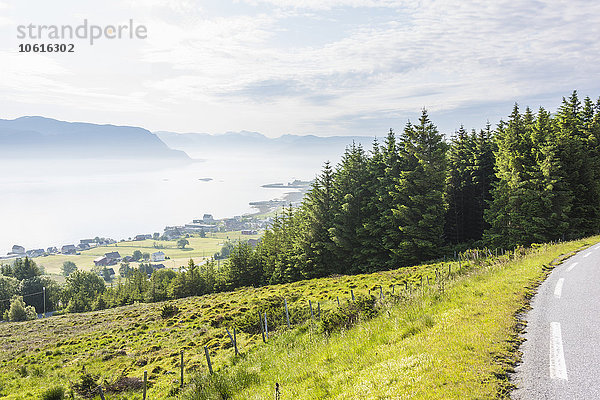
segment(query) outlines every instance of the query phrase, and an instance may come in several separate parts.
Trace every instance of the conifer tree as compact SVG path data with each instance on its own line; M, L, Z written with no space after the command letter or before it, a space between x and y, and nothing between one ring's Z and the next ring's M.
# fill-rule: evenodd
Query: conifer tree
M366 199L364 192L364 187L367 177L366 168L367 160L362 146L353 144L351 147L347 148L334 174L334 197L337 204L337 212L335 216L332 231L332 239L335 244L336 273L355 273L365 270L365 260L360 252L361 236L361 229L363 222L363 212Z
M304 224L303 235L299 236L300 243L303 253L302 274L307 278L326 276L328 272L337 269L334 257L334 243L332 237L333 220L336 213L333 183L333 171L329 162L326 162L321 173L306 196L302 204L303 224Z
M434 124L429 119L424 109L417 125L407 124L400 142L400 170L393 207L393 213L398 219L402 239L396 251L400 264L407 265L415 263L421 260L432 259L439 255L443 242L443 230L444 208L443 195L445 183L446 167L446 145Z

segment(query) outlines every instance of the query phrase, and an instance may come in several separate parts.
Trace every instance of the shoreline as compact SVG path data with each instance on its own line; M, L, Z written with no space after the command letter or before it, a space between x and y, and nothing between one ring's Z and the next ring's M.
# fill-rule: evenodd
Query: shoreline
M262 215L276 212L281 208L288 205L297 206L311 187L312 182L307 182L307 184L300 187L289 187L294 191L287 192L278 197L267 200L254 201L248 203L252 211L242 214L241 218L256 218ZM0 256L0 265L4 261L11 262L19 258L28 257L33 259L38 258L42 258L45 256L33 256L21 253L19 254L11 254L9 249L6 254ZM49 253L45 250L55 246L49 246L44 248L38 248L43 251L48 255L63 254L59 252L53 253ZM123 241L127 241L127 238L121 238L116 240L109 238L117 243ZM230 216L215 221L221 221L237 217L235 216ZM284 186L270 186L279 189L288 187ZM201 178L200 180L205 181L213 178ZM39 250L31 248L25 251ZM89 235L89 237L96 237L96 235ZM265 188L265 185L260 186ZM163 227L162 232L165 232ZM81 244L81 239L79 239Z

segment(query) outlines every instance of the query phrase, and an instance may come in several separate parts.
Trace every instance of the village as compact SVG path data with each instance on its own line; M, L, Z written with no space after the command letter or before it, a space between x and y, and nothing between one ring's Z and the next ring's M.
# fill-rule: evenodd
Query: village
M250 244L256 246L258 242L257 235L272 223L272 216L248 215L222 219L216 219L210 214L204 214L202 218L192 220L189 224L174 226L166 226L162 233L157 232L144 234L138 234L127 239L115 240L111 238L101 238L101 237L81 239L78 244L66 244L59 247L53 246L47 248L29 249L17 244L12 246L11 251L5 256L0 257L0 260L8 260L26 257L35 258L53 256L78 256L84 254L93 249L115 247L126 245L128 248L131 242L139 243L141 248L149 241L153 241L152 246L156 251L140 252L138 249L138 254L123 255L118 251L109 251L94 258L93 263L95 267L111 267L120 263L141 262L151 263L154 269L164 268L164 264L156 264L164 261L169 258L161 248L168 246L164 243L175 241L179 239L215 237L219 234L225 234L236 231L242 237L247 237ZM108 268L108 275L115 275L113 268Z

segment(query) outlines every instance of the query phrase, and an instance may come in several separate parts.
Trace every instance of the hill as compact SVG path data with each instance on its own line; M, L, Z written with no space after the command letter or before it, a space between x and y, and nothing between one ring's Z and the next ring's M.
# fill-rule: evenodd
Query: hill
M324 137L312 135L283 135L277 138L269 138L257 132L242 131L238 132L228 132L224 134L216 135L205 133L179 133L160 131L154 133L168 145L173 148L185 151L197 157L215 152L227 151L228 153L239 154L257 153L262 154L284 154L292 156L304 156L319 157L323 160L337 158L343 153L345 148L353 143L362 144L365 148L370 149L374 138L369 136L340 136Z
M511 386L506 375L516 360L518 324L516 316L530 298L532 288L546 275L553 260L599 241L597 237L577 241L517 250L498 257L482 257L483 250L464 253L460 262L440 263L371 274L332 277L257 288L242 288L235 291L154 304L140 304L91 313L64 315L30 322L0 324L0 394L9 399L31 399L53 386L71 387L85 376L92 388L99 382L110 394L109 399L141 399L140 379L147 370L149 374L149 398L217 399L222 398L259 399L275 397L275 383L281 392L281 398L352 398L491 399L506 396ZM236 328L240 356L235 356L225 328ZM267 312L269 339L263 344L259 322ZM179 381L181 350L184 355L184 390L180 394ZM204 345L209 352L215 374L208 375ZM287 328L284 300L288 303L292 329Z
M101 125L78 122L68 122L36 116L28 116L10 120L0 119L0 155L5 158L23 158L124 159L165 159L186 161L190 160L185 152L171 149L155 135L149 131L138 127L107 125Z

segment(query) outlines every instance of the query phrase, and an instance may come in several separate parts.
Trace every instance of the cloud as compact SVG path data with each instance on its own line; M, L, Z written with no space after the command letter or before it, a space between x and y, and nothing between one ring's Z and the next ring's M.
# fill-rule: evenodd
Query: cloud
M552 93L568 93L575 87L600 92L597 78L600 68L600 3L579 0L517 2L505 0L486 2L466 0L381 1L369 0L250 0L210 2L187 0L152 1L128 0L125 10L148 26L148 39L117 55L122 63L109 63L96 77L94 60L113 60L115 46L94 48L95 57L73 63L64 58L50 58L49 70L40 67L47 63L28 56L3 67L0 95L25 99L30 103L64 100L76 109L93 105L99 109L125 107L133 118L142 118L138 124L170 129L168 120L146 111L162 109L187 131L212 129L220 131L247 129L276 134L283 130L302 133L349 133L394 122L401 126L423 107L448 117L465 111L474 116L474 108L531 101L545 102Z

